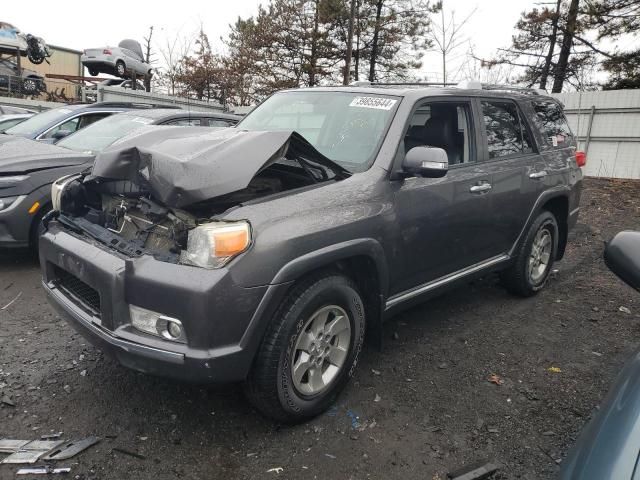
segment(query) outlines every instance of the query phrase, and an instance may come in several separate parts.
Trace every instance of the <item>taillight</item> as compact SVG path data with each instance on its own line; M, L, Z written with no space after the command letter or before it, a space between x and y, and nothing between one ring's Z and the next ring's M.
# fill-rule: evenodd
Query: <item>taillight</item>
M103 52L103 54L108 55L112 55L112 51L109 49L104 49Z
M587 158L585 152L577 151L575 154L576 160L578 167L582 167L586 165Z

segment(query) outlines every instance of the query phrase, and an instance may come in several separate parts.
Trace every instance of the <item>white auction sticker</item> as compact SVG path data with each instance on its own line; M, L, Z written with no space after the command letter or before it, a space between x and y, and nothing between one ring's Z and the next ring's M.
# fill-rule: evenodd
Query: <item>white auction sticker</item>
M349 106L354 107L368 108L386 110L390 110L395 104L397 100L388 98L374 97L357 97L352 100Z

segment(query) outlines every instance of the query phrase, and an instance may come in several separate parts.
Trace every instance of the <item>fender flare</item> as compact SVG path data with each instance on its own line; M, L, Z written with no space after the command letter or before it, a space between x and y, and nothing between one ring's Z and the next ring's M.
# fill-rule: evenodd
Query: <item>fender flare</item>
M389 279L387 262L383 248L377 240L370 238L362 238L337 243L305 254L285 264L276 274L271 283L276 284L291 282L312 271L342 260L357 256L364 256L369 258L375 263L381 294L386 297Z
M571 187L562 185L545 191L538 197L524 225L514 244L509 252L509 256L513 257L517 249L520 245L530 226L541 211L543 205L554 198L563 197L569 198L571 190Z

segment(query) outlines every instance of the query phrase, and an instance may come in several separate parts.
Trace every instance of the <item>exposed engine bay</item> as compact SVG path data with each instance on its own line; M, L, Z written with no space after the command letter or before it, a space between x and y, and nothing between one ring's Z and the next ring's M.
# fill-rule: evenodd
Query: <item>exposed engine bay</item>
M295 139L298 148L292 148L289 140L263 161L261 169L246 180L231 178L229 185L231 190L216 196L184 205L184 189L178 189L174 183L158 195L156 184L150 181L150 168L159 166L136 147L136 174L110 178L95 175L96 167L63 187L60 197L58 220L69 228L85 235L129 257L147 254L164 261L178 262L182 251L188 248L190 231L218 220L222 214L232 208L291 192L346 178L348 174L339 167L333 168L329 160L318 162L305 140ZM122 158L132 159L132 153L130 149L116 157L122 166ZM192 189L191 197L202 198L200 190ZM176 199L173 205L167 205L167 198ZM167 197L167 189L174 189L173 193ZM202 179L194 179L195 183L202 183ZM216 173L222 174L219 164ZM243 178L247 178L247 173L241 172ZM238 185L245 185L239 189L233 189ZM169 182L170 178L160 179Z

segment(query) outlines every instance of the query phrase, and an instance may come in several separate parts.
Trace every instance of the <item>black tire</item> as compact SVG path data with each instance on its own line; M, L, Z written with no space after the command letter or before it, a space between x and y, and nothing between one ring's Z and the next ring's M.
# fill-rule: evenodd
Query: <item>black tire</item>
M89 68L88 70L90 75L93 77L97 76L99 73L100 72L96 69Z
M118 77L125 78L126 74L126 67L123 61L119 59L116 63L115 68L115 72Z
M251 371L245 383L245 392L248 399L262 414L282 423L298 423L316 416L329 408L354 373L364 341L365 327L364 305L355 285L351 280L337 273L325 272L301 281L288 295L275 314L258 351ZM348 348L344 362L335 375L318 393L307 395L298 390L294 382L292 373L296 352L301 356L300 349L296 350L298 339L309 332L303 332L310 318L314 318L316 312L336 306L345 312L349 322ZM330 368L329 363L323 364L326 368ZM333 322L327 320L327 326Z
M501 273L501 280L506 289L512 293L520 296L527 297L534 295L544 287L551 271L558 251L558 225L555 217L551 212L543 211L534 221L527 232L516 253L514 263L506 270ZM551 236L550 245L549 259L544 268L542 263L537 267L536 276L532 272L529 262L534 254L533 248L534 242L539 234L544 234L545 231Z

